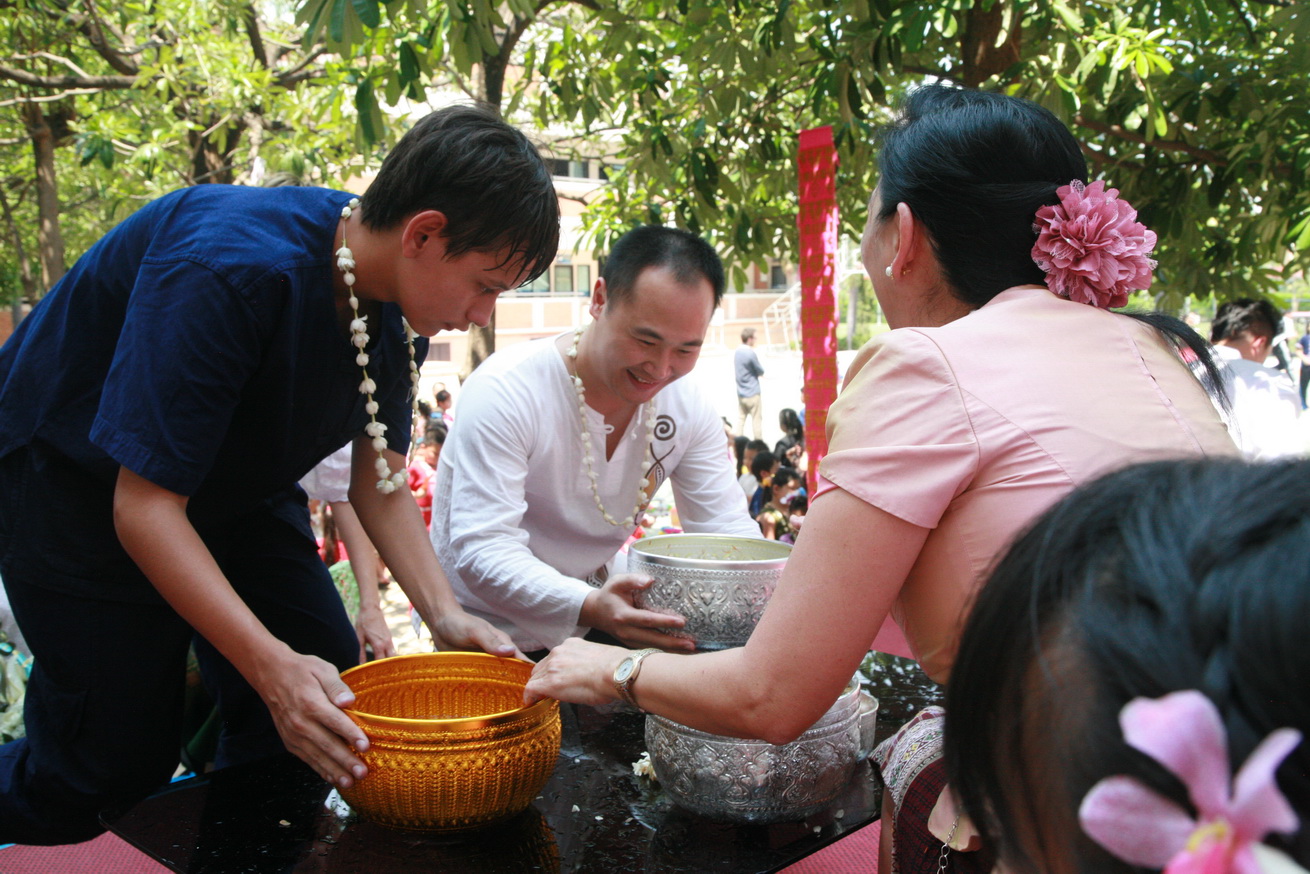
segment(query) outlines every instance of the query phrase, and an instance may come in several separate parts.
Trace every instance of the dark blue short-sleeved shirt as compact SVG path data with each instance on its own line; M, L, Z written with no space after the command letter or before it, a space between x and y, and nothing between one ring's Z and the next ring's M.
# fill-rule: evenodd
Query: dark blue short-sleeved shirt
M31 443L71 464L81 475L76 494L34 492L41 501L80 501L87 509L78 520L89 558L88 578L97 576L94 561L125 560L106 511L120 465L167 489L190 497L188 512L200 532L289 489L320 460L362 432L367 421L355 349L339 323L332 290L337 221L350 195L321 189L205 185L176 192L147 205L102 238L40 302L0 351L0 457ZM410 425L408 356L399 308L385 303L379 325L370 324L370 371L390 447L405 452ZM426 339L415 341L419 361L427 353Z

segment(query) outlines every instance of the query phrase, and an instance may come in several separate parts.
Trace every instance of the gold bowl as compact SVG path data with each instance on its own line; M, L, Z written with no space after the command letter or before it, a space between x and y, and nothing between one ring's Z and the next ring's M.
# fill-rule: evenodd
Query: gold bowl
M366 819L394 827L430 831L463 831L505 820L524 810L538 794L555 767L560 749L561 727L558 702L548 699L522 707L523 688L532 670L531 663L482 653L442 652L398 656L362 664L341 674L357 698L354 707L345 711L369 737L369 750L358 754L368 768L367 776L339 794Z

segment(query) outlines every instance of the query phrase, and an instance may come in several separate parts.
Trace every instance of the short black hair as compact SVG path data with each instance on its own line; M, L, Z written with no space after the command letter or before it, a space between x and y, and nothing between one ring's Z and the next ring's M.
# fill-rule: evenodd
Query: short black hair
M558 200L549 171L539 153L523 133L502 120L493 109L483 104L461 104L440 109L419 120L386 156L376 178L360 198L363 224L372 229L387 230L418 211L433 210L443 213L449 222L443 235L449 258L471 251L506 252L506 264L521 258L527 283L546 272L558 250L560 218Z
M600 277L605 281L607 292L607 306L618 303L629 296L639 277L647 269L660 266L669 269L678 283L689 286L702 278L709 282L713 291L713 303L716 308L721 302L725 286L725 275L721 260L713 248L702 238L686 230L654 225L639 226L624 234L613 246L600 271Z
M1218 308L1211 329L1211 343L1235 339L1246 333L1271 339L1278 334L1282 316L1272 303L1265 299L1243 298L1222 303Z
M777 462L777 457L769 450L765 449L757 452L750 465L750 472L758 480L762 480L764 476L769 474L774 466Z
M427 430L425 434L425 442L432 444L443 445L448 433L448 429L440 424L433 424Z
M434 397L437 404L443 403L451 399L450 391L442 389L437 392Z
M1030 255L1038 235L1033 227L1037 209L1058 202L1056 190L1074 180L1086 181L1087 165L1075 136L1048 110L1027 100L996 93L929 84L909 93L898 119L882 132L879 162L880 221L893 216L898 203L905 202L928 231L932 247L953 295L976 309L1005 289L1022 284L1045 284L1046 276Z
M1141 463L1080 487L1043 514L1001 559L972 607L946 690L945 754L950 784L1009 872L1045 871L1050 857L1072 855L1081 874L1128 874L1144 870L1111 857L1078 828L1077 809L1088 790L1104 777L1127 774L1186 809L1188 792L1177 778L1125 743L1117 717L1124 705L1136 697L1157 698L1176 691L1197 690L1214 703L1224 721L1231 765L1238 766L1271 731L1288 726L1310 734L1310 648L1305 645L1306 617L1310 615L1310 460L1255 463L1211 459ZM1294 810L1310 810L1310 744L1303 742L1276 771L1277 782ZM1304 865L1310 864L1310 827L1303 821L1298 835L1265 838Z

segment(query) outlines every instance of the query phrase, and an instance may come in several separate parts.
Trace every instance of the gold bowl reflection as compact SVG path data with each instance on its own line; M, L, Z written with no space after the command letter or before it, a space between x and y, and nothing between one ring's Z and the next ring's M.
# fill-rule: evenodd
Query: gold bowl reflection
M355 708L346 711L369 738L369 750L358 754L368 767L368 775L340 793L350 806L372 821L403 828L438 831L462 831L504 820L527 808L555 768L560 746L561 729L558 702L548 699L523 708L522 691L532 669L531 663L479 653L443 652L399 656L363 664L341 674L356 696Z

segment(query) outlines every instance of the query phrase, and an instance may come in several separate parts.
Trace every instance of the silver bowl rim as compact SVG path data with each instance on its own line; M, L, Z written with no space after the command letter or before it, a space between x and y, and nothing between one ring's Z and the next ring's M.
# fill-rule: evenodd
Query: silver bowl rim
M647 563L663 567L709 570L768 570L783 567L792 549L791 545L781 542L735 535L684 532L647 537L638 540L629 547L630 559L634 556ZM749 545L753 548L776 549L779 554L771 558L745 559L710 559L675 556L651 552L650 547L674 541L684 541L698 539L730 544L737 542Z

